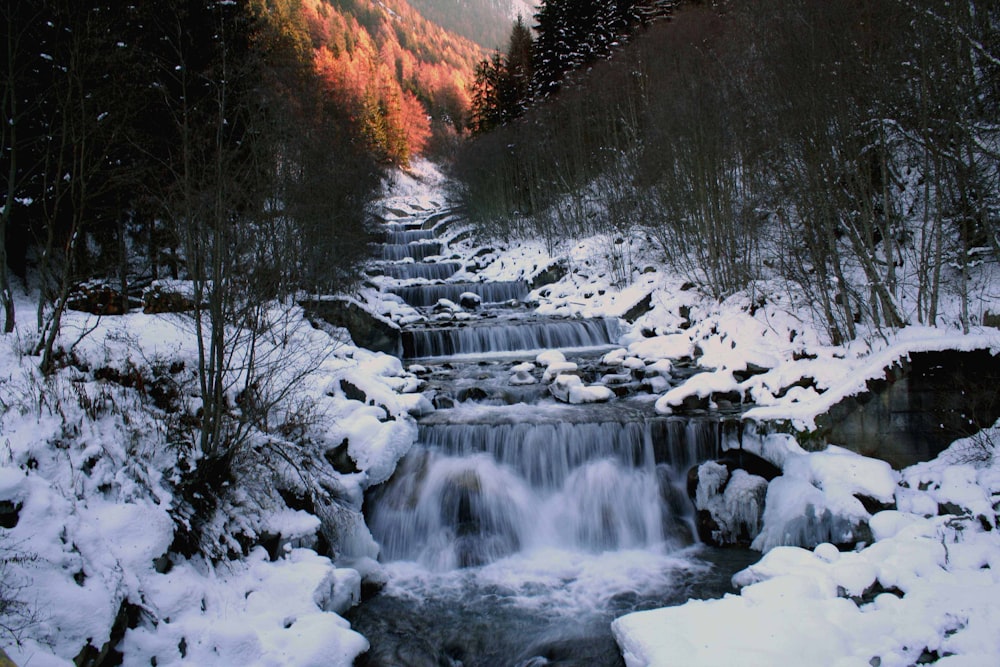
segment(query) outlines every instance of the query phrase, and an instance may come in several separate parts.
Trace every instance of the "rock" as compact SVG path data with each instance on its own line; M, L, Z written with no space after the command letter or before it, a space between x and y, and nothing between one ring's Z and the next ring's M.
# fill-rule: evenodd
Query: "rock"
M367 396L365 392L352 383L345 379L340 379L340 385L341 389L347 399L358 401L363 403L367 403Z
M681 321L677 328L684 330L688 329L693 325L690 318L691 314L691 308L687 305L681 305L678 310L678 314L681 319Z
M454 313L460 311L461 307L454 302L446 298L442 298L437 301L432 310L436 313Z
M542 382L549 382L555 377L564 374L572 373L578 370L578 366L575 362L565 361L557 361L548 365L542 377Z
M575 375L562 374L557 376L549 388L550 393L558 400L572 404L577 404L608 401L615 396L614 392L607 387L600 385L584 385L582 379Z
M366 310L357 302L345 299L333 298L335 299L314 299L301 301L300 304L309 316L321 319L335 326L346 328L357 345L371 350L399 356L402 351L401 334L398 326L386 319L374 315Z
M670 387L670 381L666 378L658 375L654 375L646 378L643 382L643 386L647 387L650 393L659 394L666 392Z
M767 460L751 452L740 449L729 449L716 461L726 466L727 470L731 473L738 469L744 470L751 474L758 476L770 481L782 474L782 470Z
M459 402L472 401L478 401L487 399L489 396L488 392L479 387L471 387L469 388L463 389L459 392L457 397Z
M459 304L463 309L473 310L477 308L481 305L482 300L480 296L472 292L465 292L459 295Z
M652 310L652 293L648 293L648 294L626 311L622 316L622 317L630 323L634 323L638 318Z
M454 398L450 396L441 394L436 394L432 401L432 405L437 409L449 409L455 407L456 404Z
M627 348L618 348L607 353L602 357L601 362L604 365L614 367L621 366L627 355Z
M539 273L530 281L529 286L531 290L557 282L568 274L568 268L564 262L555 262L544 269Z
M543 366L547 366L553 363L559 362L563 362L566 360L565 356L561 351L553 349L544 351L538 354L536 358L536 363Z
M324 457L337 472L341 474L352 474L361 472L353 458L348 455L348 439L345 438L342 443L333 448L327 449L324 453Z
M516 372L510 377L509 384L513 386L524 386L538 383L535 377L528 371L521 370Z

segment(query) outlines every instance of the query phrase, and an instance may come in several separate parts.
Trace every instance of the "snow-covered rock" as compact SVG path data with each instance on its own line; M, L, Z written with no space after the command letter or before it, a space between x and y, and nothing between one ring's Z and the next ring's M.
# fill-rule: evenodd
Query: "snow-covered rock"
M549 386L550 393L559 400L571 404L591 403L608 401L614 397L614 393L608 388L601 385L585 385L579 376L562 374L557 376Z

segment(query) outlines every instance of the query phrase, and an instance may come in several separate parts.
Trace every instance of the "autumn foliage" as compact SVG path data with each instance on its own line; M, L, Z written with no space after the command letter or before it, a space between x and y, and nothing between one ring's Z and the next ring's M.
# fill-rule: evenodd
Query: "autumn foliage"
M434 139L442 140L464 132L468 121L469 91L475 64L482 56L479 47L425 20L403 0L376 3L370 0L342 0L338 3L321 0L303 0L300 10L311 42L316 68L329 94L346 106L352 119L360 126L372 149L386 162L404 165L413 157L425 151Z

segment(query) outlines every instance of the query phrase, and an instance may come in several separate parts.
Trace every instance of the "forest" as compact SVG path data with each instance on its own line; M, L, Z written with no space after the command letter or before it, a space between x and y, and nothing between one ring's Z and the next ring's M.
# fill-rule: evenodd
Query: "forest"
M366 0L331 3L324 0L172 1L134 4L110 1L20 0L4 4L1 22L5 42L2 84L3 127L0 144L5 185L0 222L0 296L6 333L24 313L14 313L12 279L39 294L36 318L39 337L33 347L44 369L52 370L62 313L76 305L107 314L126 312L154 279L183 277L195 281L198 303L242 301L251 292L263 300L301 290L331 293L354 283L368 254L368 206L387 167L407 165L413 155L450 150L466 125L468 74L480 52L478 47L428 22L402 1L387 9ZM236 318L220 306L207 308L212 318Z
M852 340L862 323L892 329L907 323L938 324L940 299L952 294L962 302L961 325L965 330L991 316L970 306L969 269L1000 258L1000 9L991 2L773 0L670 3L553 2L542 3L533 35L523 25L514 27L508 48L479 63L473 99L473 125L478 137L464 147L456 166L469 210L486 238L541 236L550 242L605 232L613 240L637 231L661 248L664 258L704 292L722 299L767 278L784 281L790 293L805 294L833 342Z

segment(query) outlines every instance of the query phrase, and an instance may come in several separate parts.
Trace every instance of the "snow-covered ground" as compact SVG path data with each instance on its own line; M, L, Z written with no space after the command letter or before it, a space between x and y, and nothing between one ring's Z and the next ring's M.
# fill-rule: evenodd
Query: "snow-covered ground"
M877 513L869 519L874 543L846 553L825 542L810 550L792 546L768 547L762 560L734 577L741 592L718 600L689 602L682 606L630 614L615 621L613 628L628 665L755 665L906 666L929 660L941 665L979 667L1000 664L1000 542L996 506L1000 498L1000 463L983 455L985 438L1000 439L1000 429L995 427L975 438L956 442L935 460L910 467L895 476L869 459L847 453L794 453L795 467L771 483L764 519L766 531L783 528L791 517L801 517L808 502L821 511L823 501L853 500L859 486L888 495L898 508ZM788 486L799 485L798 492L774 494L776 482L787 477ZM816 481L817 472L840 478Z
M46 379L26 352L35 340L31 300L19 295L19 330L0 339L0 501L16 511L17 525L0 529L0 564L5 594L17 603L5 617L0 644L19 665L68 665L85 645L100 649L108 640L124 600L137 616L120 638L125 664L251 665L349 665L368 645L339 615L358 599L362 576L375 576L377 547L359 519L362 490L387 478L416 435L410 411L425 410L414 379L395 358L355 347L342 331L313 330L296 306L275 306L285 327L270 349L281 373L303 377L299 389L276 406L276 418L292 430L276 429L237 461L237 475L212 520L222 544L239 553L239 539L277 537L277 554L255 546L240 558L210 560L170 553L179 521L177 485L196 462L175 439L171 416L155 405L153 381L178 386L183 415L197 415L198 401L189 387L196 356L190 322L182 316L134 314L105 318L69 313L60 339L74 360ZM805 453L790 434L760 438L757 452L785 471L769 486L758 547L767 552L761 562L737 576L741 595L626 616L613 626L629 665L913 664L923 655L956 665L1000 665L1000 611L997 572L1000 567L996 503L1000 496L1000 465L993 454L1000 430L955 445L935 460L900 471L839 449ZM625 238L593 237L550 248L538 241L492 245L453 280L530 280L558 261L569 270L561 280L531 291L537 314L559 317L622 317L649 295L652 309L638 317L607 359L625 367L667 368L679 359L693 358L706 372L651 395L660 413L671 413L689 397L738 392L753 400L749 421L783 421L791 428L810 429L818 416L911 352L948 349L1000 351L997 330L909 327L888 336L871 331L846 346L831 346L798 295L779 282L763 281L721 302L701 295L667 269L640 233ZM845 553L826 543L809 550L785 546L802 516L824 510L867 522L875 542ZM413 175L398 175L385 195L387 220L447 206L443 178L431 166L419 163ZM322 526L318 514L288 507L278 488L293 494L324 487L335 497L348 527L335 562L315 552ZM423 317L412 308L369 287L357 299L400 324ZM358 473L311 463L346 442ZM457 253L467 258L481 247L456 223L444 232ZM567 397L599 392L552 373ZM855 494L894 504L896 509L869 514ZM351 399L343 381L366 396Z
M173 425L183 415L196 415L199 402L191 386L196 357L191 319L185 316L133 314L101 318L71 311L64 320L62 344L72 348L72 361L47 379L38 373L36 357L25 355L35 334L30 323L0 339L0 501L16 511L16 526L0 529L4 595L17 603L5 614L1 645L18 665L69 665L86 645L99 651L109 639L123 601L137 614L118 646L127 664L254 665L349 665L368 645L339 615L360 598L361 570L369 574L377 548L359 519L362 488L385 479L412 442L416 431L406 411L416 403L415 381L394 357L369 352L344 341L346 332L314 330L297 307L276 305L283 323L281 340L259 341L258 359L274 362L275 374L302 375L293 395L275 405L276 424L299 425L298 444L280 440L280 427L239 456L220 507L206 520L222 541L272 536L280 550L273 559L262 547L254 547L245 558L212 560L169 553L182 509L177 490L185 471L198 463L188 459L193 448L175 440ZM278 492L306 489L318 483L341 497L339 509L357 529L338 546L345 562L336 564L314 552L321 519L302 510L289 510ZM345 441L359 471L345 474L307 462ZM159 409L152 398L163 385L176 388L182 408L178 415ZM369 403L346 398L341 380L363 390ZM30 314L32 302L21 298L17 311Z
M741 517L762 524L754 546L765 554L761 562L733 578L742 594L624 616L612 628L629 666L814 665L908 665L931 658L944 665L1000 665L1000 533L997 529L1000 504L1000 428L995 426L970 439L957 441L936 459L900 471L832 445L820 452L804 452L791 434L746 439L746 446L782 468L783 474L768 485L764 514ZM539 313L568 317L622 316L649 293L652 307L620 341L624 348L608 355L623 363L638 358L646 368L690 357L707 371L662 392L655 400L658 412L670 413L688 397L738 392L755 404L743 417L750 423L780 422L793 432L813 430L817 417L848 396L866 391L866 381L884 376L886 369L913 353L942 350L1000 352L1000 331L982 326L964 335L959 328L958 301L943 305L940 327L908 326L896 332L867 331L847 345L831 345L804 300L779 281L763 281L721 302L699 294L664 267L641 232L625 239L596 236L549 248L539 240L499 245L479 276L495 280L530 280L558 261L570 270L564 279L531 292ZM985 265L972 279L979 313L997 312L995 265ZM835 539L838 526L870 527L872 541L842 553L822 538ZM895 509L870 514L858 497L871 499ZM753 514L758 508L730 507L733 513ZM755 371L747 380L733 375L750 367ZM786 544L819 544L810 550ZM813 379L807 387L796 386L804 377Z

